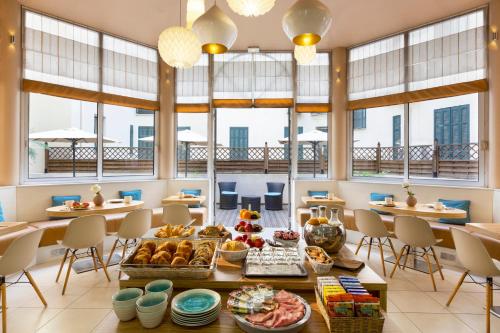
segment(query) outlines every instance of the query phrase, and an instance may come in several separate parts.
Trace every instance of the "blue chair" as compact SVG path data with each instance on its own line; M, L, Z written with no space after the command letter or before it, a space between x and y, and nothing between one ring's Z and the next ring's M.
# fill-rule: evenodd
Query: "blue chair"
M185 194L196 196L200 196L202 192L202 190L200 189L181 189L180 193L181 192ZM188 205L188 208L200 208L201 206L200 204L197 204L193 205Z
M81 201L81 196L79 195L65 195L63 196L52 196L51 198L53 207L57 206L61 206L65 204L65 201L71 200L79 202Z
M131 196L133 200L138 201L140 201L142 197L142 190L138 189L133 189L135 190L131 190L119 191L119 196L122 200L126 196Z
M220 209L229 210L237 209L238 201L238 194L235 190L236 188L236 182L218 182L220 198L220 203L219 205Z
M393 194L385 193L379 193L374 192L370 193L370 201L384 201L385 199L385 197L390 197L394 199L394 195ZM392 215L391 213L378 210L374 209L370 209L373 211L381 215Z
M315 196L322 196L327 197L329 192L328 191L318 190L309 190L308 192L308 196L312 197Z
M4 222L5 220L3 212L3 208L1 202L0 203L0 222Z
M265 210L283 210L283 193L285 185L284 183L279 183L269 182L266 183L268 192L264 195L265 199Z

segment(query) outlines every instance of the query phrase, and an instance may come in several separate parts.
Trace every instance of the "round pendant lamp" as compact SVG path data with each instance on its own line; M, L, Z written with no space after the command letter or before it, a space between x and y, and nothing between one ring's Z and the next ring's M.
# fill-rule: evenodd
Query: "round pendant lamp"
M243 16L250 17L254 17L258 16L263 15L269 11L273 8L275 4L275 0L227 0L229 7L236 13Z
M232 47L237 37L238 30L234 22L221 10L215 5L204 14L197 19L193 24L192 30L196 33L202 45L202 50L207 53L212 54L220 54L225 52Z
M330 28L332 21L332 17L328 8L319 0L299 0L290 7L283 17L282 22L282 26L285 33L294 44L302 46L308 46L317 44L324 36Z
M294 57L296 60L298 65L307 65L311 63L316 57L316 45L307 46L303 46L295 45L294 53Z
M169 66L176 68L190 68L201 58L201 44L197 36L192 30L179 26L175 26L166 29L160 34L158 42L158 49L161 57Z

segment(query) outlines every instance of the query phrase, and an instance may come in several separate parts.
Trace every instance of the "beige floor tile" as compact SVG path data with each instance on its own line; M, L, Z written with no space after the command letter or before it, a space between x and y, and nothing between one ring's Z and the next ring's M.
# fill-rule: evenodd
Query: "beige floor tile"
M59 313L56 317L51 320L38 331L40 333L69 332L74 333L87 333L92 331L106 316L111 310L105 309L66 309Z
M387 312L390 313L399 313L401 312L397 306L392 302L389 300L387 300Z
M388 313L385 320L384 325L383 333L417 333L421 332L418 329L405 314L401 313Z
M9 308L7 312L7 321L8 325L7 328L8 332L23 333L30 333L34 332L56 316L60 312L64 310L60 309L52 309L44 308L40 309L36 308Z
M89 309L93 308L112 309L111 299L113 295L117 292L118 288L93 288L87 292L70 305L69 308L76 308Z
M449 313L445 306L441 305L429 296L422 292L406 291L388 291L388 298L401 312L436 313Z
M418 328L422 333L470 333L474 332L471 328L455 316L451 314L419 313L407 313L406 315Z
M62 286L56 285L42 292L48 304L48 308L57 308L61 309L65 308L91 289L90 288L82 287L76 285L68 286L65 295L61 295L62 290ZM30 293L23 293L19 295L14 295L10 306L21 307L34 307L39 308L44 306L33 291ZM9 291L7 293L9 297Z
M469 314L457 314L456 316L463 322L476 332L481 333L486 332L486 319L485 315ZM496 316L491 316L491 332L500 332L500 318L494 317Z
M483 303L479 301L476 297L472 296L473 293L462 293L457 293L449 307L447 307L448 311L452 313L482 314L484 314ZM445 306L452 292L426 292L426 294L435 300L441 305Z

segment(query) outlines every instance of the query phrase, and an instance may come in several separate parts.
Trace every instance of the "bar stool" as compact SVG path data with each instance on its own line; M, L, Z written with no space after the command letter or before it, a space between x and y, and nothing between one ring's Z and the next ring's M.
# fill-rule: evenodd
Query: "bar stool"
M493 277L500 276L500 271L493 261L481 240L475 236L465 231L455 228L451 228L453 238L457 255L458 258L466 270L461 276L446 305L449 306L463 283L465 278L471 274L487 278L486 279L486 332L490 332L491 323L490 322L491 310L493 303ZM473 283L477 283L472 278Z
M377 243L379 247L384 277L386 275L386 271L384 257L383 246L389 246L393 253L394 257L397 257L390 237L395 235L388 231L385 225L379 215L373 211L362 209L354 209L355 223L358 231L364 234L357 247L355 254L357 255L362 245L368 245L368 259L369 261L373 239L377 239ZM365 242L365 238L369 238L369 242ZM381 239L385 239L382 243Z
M105 224L105 217L100 215L90 215L77 218L71 221L67 228L63 239L61 243L66 249L66 251L62 261L56 278L57 283L65 262L70 252L71 254L62 292L63 296L66 290L72 266L75 261L84 257L88 257L90 252L90 256L92 257L95 271L97 271L97 267L96 256L103 269L107 279L110 283L110 279L106 267L103 262L102 258L98 251L97 246L102 243L106 235ZM77 253L77 250L87 249L87 253Z
M186 226L190 225L197 220L192 218L188 206L181 204L169 204L163 207L162 223L165 224L179 225L180 224Z
M0 287L2 303L2 332L7 333L7 311L6 284L5 277L20 272L25 275L35 291L44 306L47 306L47 303L27 268L35 258L43 232L44 231L40 229L16 238L9 246L0 258Z
M392 278L406 249L406 257L402 269L405 269L409 255L419 256L424 258L427 264L434 291L437 291L431 264L429 257L429 253L430 251L436 263L442 280L444 279L438 259L433 247L442 240L436 240L436 239L428 222L420 218L411 216L396 216L394 220L395 222L395 233L398 239L405 244L397 258L395 265L390 276ZM422 249L422 252L418 251L418 247Z
M120 225L118 232L114 233L108 233L109 236L116 235L117 237L112 247L110 252L106 263L106 267L108 267L117 245L123 246L122 259L124 258L128 245L129 241L135 242L136 238L141 238L144 234L148 232L151 227L152 213L152 209L137 209L139 210L132 211L127 214ZM120 239L125 239L123 244ZM119 279L121 276L121 270L119 273Z

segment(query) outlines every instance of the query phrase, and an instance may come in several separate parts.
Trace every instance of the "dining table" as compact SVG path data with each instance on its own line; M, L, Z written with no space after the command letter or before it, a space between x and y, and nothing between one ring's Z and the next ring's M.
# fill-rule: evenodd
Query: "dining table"
M201 195L199 196L184 196L182 197L178 195L172 195L162 199L162 205L164 206L170 204L182 204L190 206L193 205L202 205L206 200L206 196Z
M478 233L495 239L500 241L500 223L467 223L465 226L466 229L472 232Z
M135 210L142 208L144 205L144 201L134 200L129 203L125 203L122 199L111 199L104 202L103 206L96 206L92 201L87 209L75 209L67 207L66 205L50 207L46 209L46 214L48 217L59 218L74 218L83 216L94 215L99 215L121 213L129 212Z
M344 206L346 202L342 199L335 196L331 197L331 198L320 196L302 196L301 200L307 207L320 206L324 206L339 205Z

